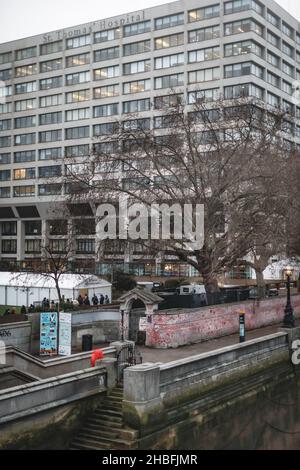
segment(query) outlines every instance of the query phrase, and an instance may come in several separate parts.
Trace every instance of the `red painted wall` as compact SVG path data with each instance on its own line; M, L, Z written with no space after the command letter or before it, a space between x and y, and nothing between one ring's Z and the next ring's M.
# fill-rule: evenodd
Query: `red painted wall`
M256 329L260 327L283 322L285 304L287 299L283 298L269 299L261 301L248 301L248 302L216 306L189 310L170 310L153 314L151 323L147 323L147 336L146 345L151 347L162 348L168 348L194 343L227 335L239 332L239 314L240 310L245 310L245 316L246 330ZM292 296L292 302L295 317L300 319L300 295Z

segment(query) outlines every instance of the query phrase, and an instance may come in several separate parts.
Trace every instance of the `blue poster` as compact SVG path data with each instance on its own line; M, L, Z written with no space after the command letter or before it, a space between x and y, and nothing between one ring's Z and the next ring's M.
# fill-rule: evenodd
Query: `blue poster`
M56 355L58 352L58 312L44 312L40 314L40 355Z

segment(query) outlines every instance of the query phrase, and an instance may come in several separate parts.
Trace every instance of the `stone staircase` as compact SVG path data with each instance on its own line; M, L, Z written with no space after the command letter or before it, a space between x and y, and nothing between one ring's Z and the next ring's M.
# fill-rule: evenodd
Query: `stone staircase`
M138 431L126 427L123 421L122 407L123 395L123 388L119 386L110 391L99 408L98 407L88 419L79 433L73 440L69 450L130 450L136 448L136 441L138 437Z

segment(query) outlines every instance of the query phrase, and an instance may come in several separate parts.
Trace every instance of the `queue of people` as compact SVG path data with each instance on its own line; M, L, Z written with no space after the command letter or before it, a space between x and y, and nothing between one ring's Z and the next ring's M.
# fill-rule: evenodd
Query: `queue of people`
M93 306L108 304L110 304L110 300L107 294L104 296L102 293L98 298L96 294L94 294L91 300ZM82 306L87 306L91 305L91 303L87 294L83 297L80 294L77 299L79 305Z

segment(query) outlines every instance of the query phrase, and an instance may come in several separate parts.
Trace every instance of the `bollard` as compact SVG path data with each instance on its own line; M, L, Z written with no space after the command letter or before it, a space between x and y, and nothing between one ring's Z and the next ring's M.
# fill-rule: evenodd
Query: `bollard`
M239 333L240 343L246 342L245 341L245 311L240 311L239 314Z

